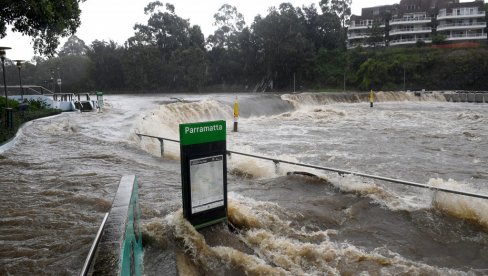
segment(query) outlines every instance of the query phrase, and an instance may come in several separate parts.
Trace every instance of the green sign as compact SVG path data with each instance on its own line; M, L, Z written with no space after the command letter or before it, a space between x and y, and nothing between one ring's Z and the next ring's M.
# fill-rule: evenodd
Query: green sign
M209 143L214 142L221 141L225 141L226 137L226 122L222 120L223 121L217 121L197 123L180 124L179 128L180 136L180 141L181 145L189 145Z
M179 128L180 132L180 141L183 213L184 217L197 229L227 220L227 172L226 149L226 121L214 121L212 122L206 122L186 124L181 124Z

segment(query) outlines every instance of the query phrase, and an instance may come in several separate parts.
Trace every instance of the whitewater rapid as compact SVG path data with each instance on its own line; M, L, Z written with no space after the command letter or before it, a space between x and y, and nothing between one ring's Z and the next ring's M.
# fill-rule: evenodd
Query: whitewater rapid
M228 128L228 149L290 161L327 166L419 182L434 186L488 195L486 167L488 156L485 150L488 146L487 131L488 114L485 105L447 103L441 94L416 96L412 93L382 93L377 93L378 102L373 109L366 104L366 95L352 95L329 96L325 94L286 94L273 99L279 106L242 99L243 104L267 111L260 114L249 114L239 119L239 133L234 133ZM362 270L384 274L410 273L429 274L462 273L463 269L450 271L451 263L414 261L419 255L403 256L404 250L392 251L379 241L397 243L386 238L376 239L379 243L368 250L356 247L349 239L363 239L348 237L340 227L334 229L333 224L342 225L354 217L349 211L351 207L345 207L340 219L317 213L315 206L327 201L319 197L318 201L298 200L304 205L293 204L289 211L306 217L341 221L325 226L316 226L320 232L329 231L344 239L345 243L330 242L327 234L313 244L298 239L292 234L260 228L256 231L246 223L239 225L249 231L238 237L259 256L260 263L250 264L251 267L272 263L271 268L264 266L261 272L243 270L247 273L269 273L268 269L279 267L271 274L340 274ZM459 219L452 227L458 228L460 222L472 224L482 232L488 228L488 203L484 200L408 187L396 184L302 168L236 155L232 155L228 160L229 173L237 177L260 182L267 186L271 183L278 185L277 189L252 186L243 190L255 196L257 192L248 192L253 189L269 194L264 197L264 204L280 202L280 206L289 205L279 191L281 179L286 178L289 172L305 171L318 176L322 185L321 191L327 195L327 189L368 199L370 205L363 208L385 208L388 212L381 212L386 220L405 211L413 216L424 215L425 225L430 220L442 220L442 216ZM232 126L232 99L208 98L198 102L163 105L137 126L138 132L177 140L177 124L210 120L225 120ZM275 224L282 219L278 216L266 223L263 214L254 214L256 207L249 207L253 199L243 197L238 191L231 199L229 210L230 220L235 221L236 210L243 212L239 217L257 217L253 222L265 228ZM151 139L141 139L140 146L152 154L159 155L159 141ZM165 156L178 160L178 145L165 145ZM421 248L426 238L418 234L405 239ZM307 224L293 226L293 218L284 227L286 231L296 231L295 227L308 228ZM285 198L294 202L293 194L303 199L305 186ZM379 226L383 231L399 232L398 228L386 224ZM177 225L180 214L175 212L166 223ZM486 235L482 234L484 238L474 237L480 243L478 248L486 248ZM416 226L414 232L430 232L427 228ZM330 261L322 258L327 251L334 256ZM444 221L433 227L450 227L448 222ZM472 239L460 233L458 242ZM365 268L352 262L365 259ZM202 253L195 249L194 258L198 260ZM223 263L234 264L240 261L226 259ZM357 225L355 231L371 231ZM305 231L306 235L318 236L314 231ZM311 259L312 265L303 260L304 255ZM419 259L429 259L433 256L424 256ZM331 260L344 259L343 263ZM442 232L437 239L444 239ZM200 248L194 244L185 246ZM285 250L282 256L279 250Z

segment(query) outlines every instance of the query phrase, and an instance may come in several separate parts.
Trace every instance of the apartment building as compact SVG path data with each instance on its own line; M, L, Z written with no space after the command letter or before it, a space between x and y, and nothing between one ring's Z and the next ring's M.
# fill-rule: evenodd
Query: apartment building
M348 48L353 48L358 46L367 47L382 45L389 46L411 45L419 42L432 43L433 38L438 34L445 38L446 42L488 41L486 17L483 0L461 3L457 0L401 0L399 4L364 8L360 16L352 15L348 33Z

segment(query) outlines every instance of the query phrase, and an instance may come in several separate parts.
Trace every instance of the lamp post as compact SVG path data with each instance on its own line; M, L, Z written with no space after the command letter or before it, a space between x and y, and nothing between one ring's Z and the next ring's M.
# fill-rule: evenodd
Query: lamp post
M9 106L8 101L8 94L6 82L5 66L4 65L6 54L6 50L12 49L9 47L1 47L0 45L0 57L2 65L3 75L4 88L5 96L5 101L6 109L5 107L6 113L6 127L7 129L12 128L12 110Z
M19 82L21 94L21 102L23 102L24 98L24 92L21 79L21 70L22 66L25 61L23 60L14 60L18 69L19 78Z
M4 64L6 56L6 52L4 51L11 49L10 47L0 47L0 57L2 64L3 75L4 89L5 94L6 106L8 109L8 94L7 90L6 81L5 69Z
M51 80L50 78L51 83L52 93L54 93L55 95L56 90L55 92L54 76L54 68L50 67L52 68L49 68L51 75Z
M59 93L62 93L61 85L62 83L60 76L60 69L58 66L57 71L58 74L57 83L59 87Z

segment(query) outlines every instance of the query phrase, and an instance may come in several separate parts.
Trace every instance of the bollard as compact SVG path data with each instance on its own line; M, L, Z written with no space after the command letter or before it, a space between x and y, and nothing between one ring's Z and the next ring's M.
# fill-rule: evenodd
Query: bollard
M370 97L370 107L373 108L374 97L374 93L372 89L370 92L369 99Z
M160 143L160 149L161 157L165 156L164 155L164 139L158 138L158 139Z
M239 111L239 107L237 97L236 98L234 104L234 127L233 132L238 132L238 123Z

